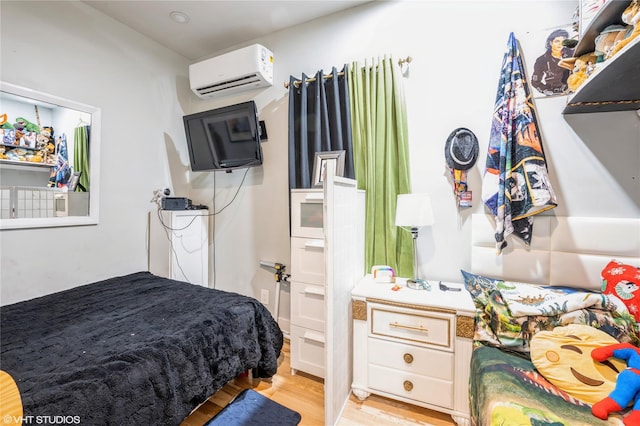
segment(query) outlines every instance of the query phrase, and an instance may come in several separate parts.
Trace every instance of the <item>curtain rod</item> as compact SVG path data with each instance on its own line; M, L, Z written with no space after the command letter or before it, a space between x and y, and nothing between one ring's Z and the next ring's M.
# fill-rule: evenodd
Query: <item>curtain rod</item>
M403 59L398 60L398 64L401 66L406 63L410 63L412 60L411 56L407 56L406 58L401 58ZM314 78L316 77L306 78L305 83L309 83L314 82L318 79ZM326 79L330 78L334 75L332 74L326 74L328 75L323 75L323 78ZM290 83L288 82L284 82L284 87L289 90ZM340 76L344 76L344 72L338 72L337 75ZM297 85L301 82L297 81L293 85Z

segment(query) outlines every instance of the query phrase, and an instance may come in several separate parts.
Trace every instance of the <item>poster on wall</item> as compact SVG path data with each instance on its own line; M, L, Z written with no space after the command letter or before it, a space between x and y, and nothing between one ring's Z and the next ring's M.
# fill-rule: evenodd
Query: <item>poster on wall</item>
M532 88L532 94L534 98L568 95L569 91L567 80L572 70L559 65L560 59L572 57L574 49L564 45L564 41L568 39L577 39L578 36L576 26L570 23L565 25L528 32L524 38L520 41L521 49L525 62L529 82Z
M589 25L598 12L606 2L606 0L581 0L580 5L579 17L580 19L580 38L584 35L586 29Z

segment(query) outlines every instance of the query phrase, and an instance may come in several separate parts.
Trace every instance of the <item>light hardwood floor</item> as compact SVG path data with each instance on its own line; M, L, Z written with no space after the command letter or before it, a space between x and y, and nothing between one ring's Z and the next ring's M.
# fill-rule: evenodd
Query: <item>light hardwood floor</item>
M184 420L181 426L201 426L218 412L245 388L250 388L275 401L300 413L302 417L301 426L320 426L324 424L323 408L324 400L322 379L300 372L292 376L290 372L289 355L289 342L285 341L277 374L269 380L257 380L239 379L225 386ZM380 426L391 425L422 425L445 426L455 425L450 416L420 407L381 397L372 395L363 402L351 395L343 414L338 423L339 426L372 425Z

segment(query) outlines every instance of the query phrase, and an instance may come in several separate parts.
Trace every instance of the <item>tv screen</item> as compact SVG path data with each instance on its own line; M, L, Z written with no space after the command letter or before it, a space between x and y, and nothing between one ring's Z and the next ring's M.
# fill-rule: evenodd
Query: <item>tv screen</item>
M256 105L254 101L246 102L189 115L183 117L191 166L192 171L223 170L230 170L255 166L262 164L262 154Z

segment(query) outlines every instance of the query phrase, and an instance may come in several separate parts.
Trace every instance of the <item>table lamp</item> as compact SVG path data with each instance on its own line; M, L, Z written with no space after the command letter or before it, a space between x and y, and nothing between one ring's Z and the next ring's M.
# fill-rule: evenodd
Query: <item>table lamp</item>
M434 221L430 198L428 194L399 194L397 198L397 203L395 225L411 232L413 240L414 256L414 279L407 280L407 287L414 289L419 289L430 290L430 286L427 281L419 278L418 268L417 239L420 228L432 225Z

